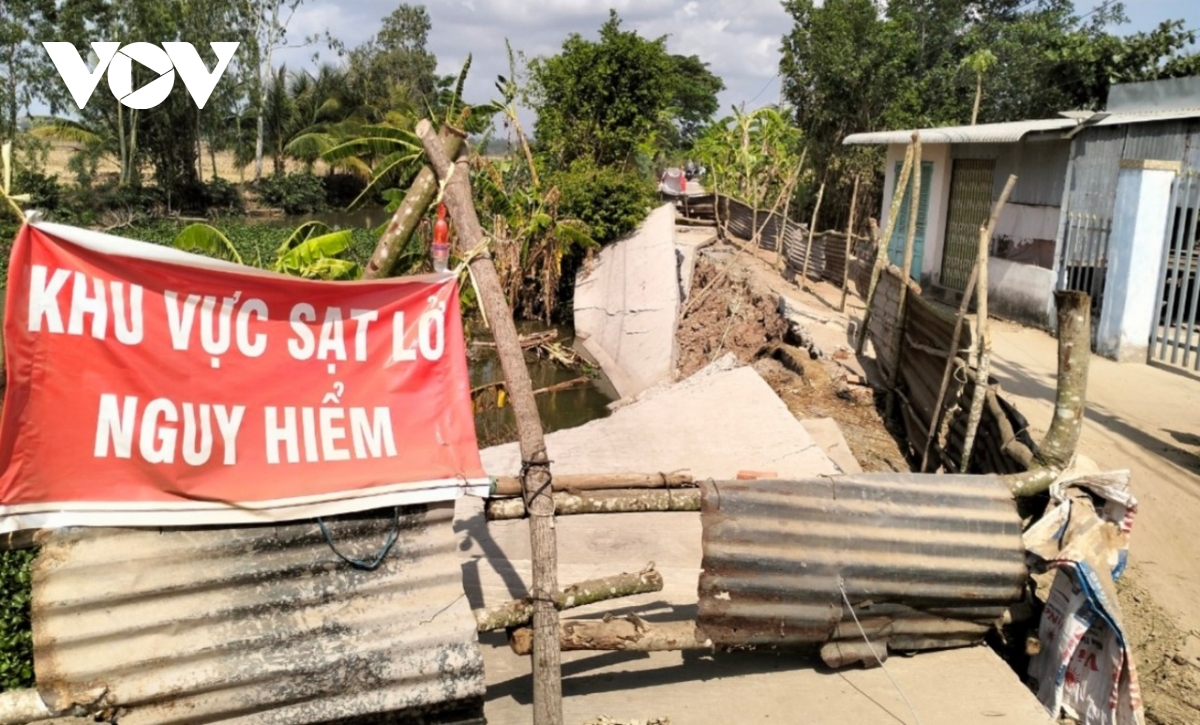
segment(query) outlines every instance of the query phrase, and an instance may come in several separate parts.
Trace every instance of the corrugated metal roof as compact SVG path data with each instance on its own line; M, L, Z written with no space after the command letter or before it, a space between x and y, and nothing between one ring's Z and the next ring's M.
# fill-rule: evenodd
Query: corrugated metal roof
M1095 120L1085 123L1085 127L1099 127L1150 123L1163 121L1182 120L1200 118L1200 108L1191 108L1162 111L1154 111L1096 114L1100 117Z
M1019 141L1031 133L1064 130L1070 129L1078 124L1077 120L1065 118L1026 120L1013 122L952 127L918 129L923 144L968 143L1009 143ZM844 138L843 145L896 144L908 144L915 130L899 130L853 134Z
M473 619L463 590L452 525L452 504L401 509L398 541L377 571L358 571L339 560L313 522L288 525L180 530L67 530L49 534L35 563L32 609L37 687L48 704L59 709L69 702L94 701L94 692L107 690L102 703L119 711L122 725L233 721L276 725L340 721L381 716L438 713L421 722L482 723L483 666ZM394 522L391 510L326 521L338 549L353 557L377 554Z
M843 601L842 586L871 641L897 652L977 643L1010 605L1020 599L1026 575L1020 520L1008 490L998 477L903 474L867 474L795 481L709 482L702 486L703 555L698 626L717 646L770 645L814 649L829 642L861 642L861 635Z

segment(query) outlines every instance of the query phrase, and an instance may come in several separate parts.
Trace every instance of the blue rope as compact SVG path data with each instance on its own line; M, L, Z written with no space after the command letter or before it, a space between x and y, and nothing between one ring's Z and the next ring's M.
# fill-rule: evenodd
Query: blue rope
M335 555L354 568L364 571L374 571L379 568L398 540L400 525L399 519L400 515L400 507L394 507L394 517L386 539L379 553L372 559L357 559L349 557L338 550L328 529L322 518L318 517L316 520L326 542Z

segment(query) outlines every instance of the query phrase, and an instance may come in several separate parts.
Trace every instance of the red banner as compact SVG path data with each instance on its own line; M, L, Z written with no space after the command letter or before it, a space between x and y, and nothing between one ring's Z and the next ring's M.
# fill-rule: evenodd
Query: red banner
M456 281L448 274L352 283L303 280L117 237L51 224L22 227L12 251L4 324L7 389L0 426L0 532L58 526L150 526L268 522L447 499L487 491L476 442Z

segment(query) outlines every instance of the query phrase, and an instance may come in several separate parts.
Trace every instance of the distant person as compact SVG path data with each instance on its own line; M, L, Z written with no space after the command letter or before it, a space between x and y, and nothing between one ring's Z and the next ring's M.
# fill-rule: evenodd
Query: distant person
M694 179L696 174L696 167L693 161L689 159L686 163L685 168L685 173L688 180Z

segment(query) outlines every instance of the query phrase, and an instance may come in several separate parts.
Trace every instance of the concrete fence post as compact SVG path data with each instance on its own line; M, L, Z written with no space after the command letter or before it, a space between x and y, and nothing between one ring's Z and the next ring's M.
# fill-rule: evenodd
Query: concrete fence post
M1122 362L1146 362L1150 340L1160 302L1157 298L1158 281L1162 271L1163 250L1169 225L1172 184L1180 168L1179 162L1124 160L1119 171L1112 229L1110 236L1103 301L1096 336L1096 352Z

